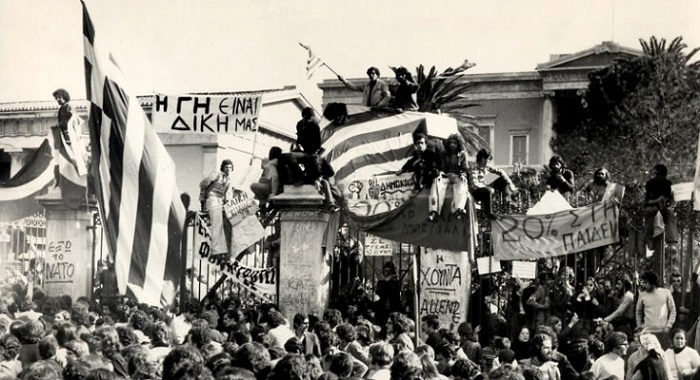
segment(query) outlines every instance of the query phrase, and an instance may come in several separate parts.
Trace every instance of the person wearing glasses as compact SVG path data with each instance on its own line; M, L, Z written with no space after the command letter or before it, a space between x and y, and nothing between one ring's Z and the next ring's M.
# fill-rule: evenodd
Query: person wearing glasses
M307 315L302 313L296 313L293 319L293 325L295 338L300 342L303 348L301 353L305 355L314 355L317 357L321 357L321 353L320 342L316 334L308 330L310 321Z
M625 362L623 358L626 353L629 346L628 340L626 334L618 331L615 331L608 336L605 341L605 346L607 353L596 359L592 365L590 370L593 374L596 380L607 379L614 376L618 379L624 379L625 367Z
M374 108L383 108L388 106L391 100L391 95L388 84L384 81L380 79L380 71L375 67L370 67L367 71L369 82L362 85L355 84L348 81L342 76L338 74L338 78L348 89L363 93L363 100L362 105Z

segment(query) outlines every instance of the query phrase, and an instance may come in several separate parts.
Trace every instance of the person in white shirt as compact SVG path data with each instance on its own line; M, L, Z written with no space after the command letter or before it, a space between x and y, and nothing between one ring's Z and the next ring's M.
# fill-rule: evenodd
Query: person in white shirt
M617 331L610 334L607 338L605 344L606 349L608 352L595 360L590 370L597 380L605 379L614 376L618 379L624 379L625 365L624 359L622 358L626 353L629 345L626 334Z
M378 342L371 345L369 349L370 363L369 371L366 379L377 380L387 380L391 379L390 368L394 354L394 349L391 344L384 342Z
M665 351L665 355L666 361L669 365L672 378L669 380L683 380L691 377L697 372L700 365L700 354L694 349L686 345L687 339L686 332L680 328L673 331L672 338L672 347Z

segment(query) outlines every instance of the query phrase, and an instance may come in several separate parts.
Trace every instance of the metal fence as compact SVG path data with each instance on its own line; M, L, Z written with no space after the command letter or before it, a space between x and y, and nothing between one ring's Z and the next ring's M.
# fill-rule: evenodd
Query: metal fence
M45 215L43 211L28 217L9 223L0 226L0 261L5 282L9 282L11 278L17 278L23 276L35 286L43 285L43 259L46 248L46 220Z

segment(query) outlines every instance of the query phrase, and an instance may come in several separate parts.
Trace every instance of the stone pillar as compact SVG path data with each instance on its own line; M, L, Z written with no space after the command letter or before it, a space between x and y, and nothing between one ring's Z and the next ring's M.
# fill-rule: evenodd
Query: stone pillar
M303 313L321 315L329 305L330 262L326 259L323 249L323 238L330 216L323 208L324 199L313 186L308 185L296 187L285 185L283 193L271 198L271 202L280 210L280 254L278 272L278 304L281 312L291 321L295 313Z
M90 297L91 293L93 268L92 239L92 233L89 228L92 224L92 212L94 205L81 204L79 209L71 209L65 205L62 198L60 188L53 188L49 193L36 199L45 208L47 225L46 234L46 244L43 288L49 296L70 295L74 301L79 297L84 296Z
M543 101L541 125L542 130L541 137L542 135L541 147L542 145L541 163L546 165L553 154L550 144L551 139L554 135L553 126L554 122L553 109L553 98L555 95L555 91L545 91L543 94Z

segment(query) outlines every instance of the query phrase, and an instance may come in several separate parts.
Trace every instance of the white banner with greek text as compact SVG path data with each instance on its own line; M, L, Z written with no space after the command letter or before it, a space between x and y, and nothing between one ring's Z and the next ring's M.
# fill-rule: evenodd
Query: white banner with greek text
M465 252L460 252L437 249L423 248L420 257L420 317L431 314L439 316L441 326L447 327L454 331L461 322L466 321L467 305L470 290L471 272L469 265L469 254Z
M262 94L248 94L212 95L203 94L173 95L156 94L152 108L152 125L158 133L182 133L215 134L231 134L240 135L251 134L257 131L259 114L262 103Z
M249 291L270 302L275 302L276 296L276 292L277 272L275 267L261 268L256 268L244 266L238 261L224 261L223 256L211 256L210 239L209 230L207 225L198 214L195 220L195 230L194 239L195 249L199 259L208 264L217 266L220 271L233 281Z
M492 230L492 239L495 258L502 260L531 259L554 257L587 250L619 242L618 223L618 207L617 203L610 201L592 204L587 206L545 215L499 215L491 222Z

